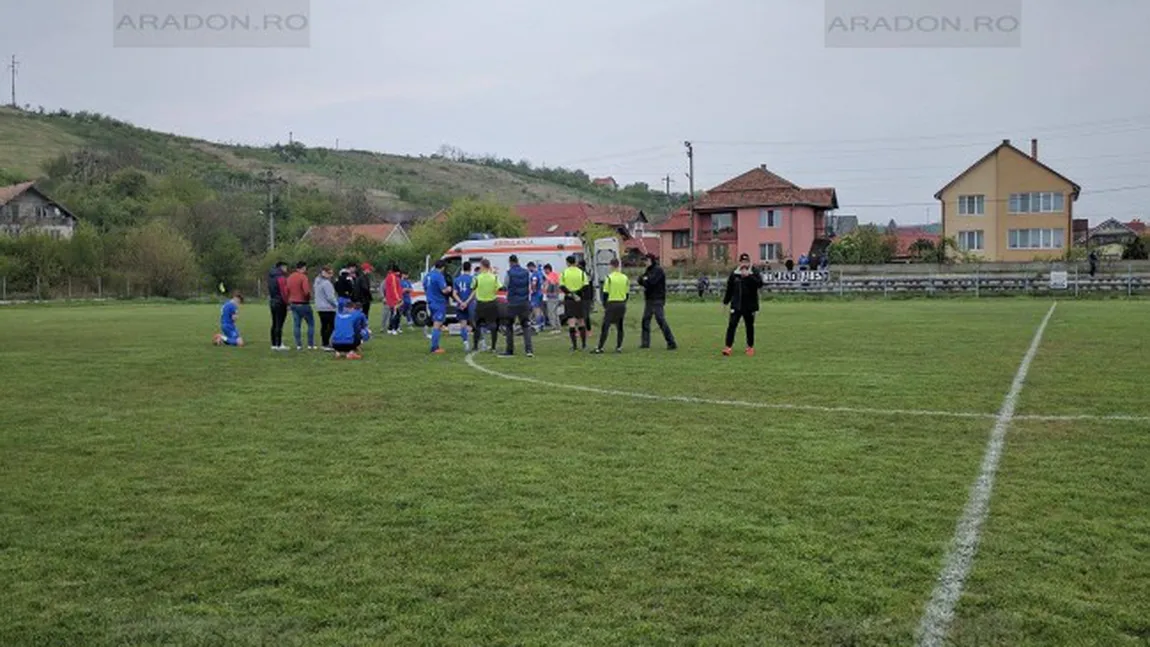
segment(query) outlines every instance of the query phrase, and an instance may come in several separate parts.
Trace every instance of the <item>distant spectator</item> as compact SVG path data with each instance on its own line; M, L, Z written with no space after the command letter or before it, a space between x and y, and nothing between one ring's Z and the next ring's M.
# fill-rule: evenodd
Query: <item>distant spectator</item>
M371 285L371 275L374 269L371 264L364 262L361 267L361 271L355 280L353 292L353 301L360 303L365 318L370 322L370 312L373 296Z
M1099 260L1096 250L1091 250L1088 257L1089 267L1089 273L1092 278L1095 277L1098 268Z

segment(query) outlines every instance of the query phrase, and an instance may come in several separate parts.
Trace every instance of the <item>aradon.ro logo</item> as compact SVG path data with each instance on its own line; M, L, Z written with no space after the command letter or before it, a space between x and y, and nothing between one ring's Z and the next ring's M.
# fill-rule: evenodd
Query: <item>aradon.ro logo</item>
M826 0L825 43L827 47L1017 47L1021 45L1021 0Z
M115 47L307 47L310 43L310 16L308 0L115 0L114 15Z

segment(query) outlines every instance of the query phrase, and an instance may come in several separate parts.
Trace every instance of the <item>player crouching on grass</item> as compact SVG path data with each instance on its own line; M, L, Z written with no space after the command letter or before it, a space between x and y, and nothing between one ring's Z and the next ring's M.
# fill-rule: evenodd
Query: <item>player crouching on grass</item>
M228 301L222 306L220 321L220 333L214 334L213 343L217 346L229 346L240 347L244 346L244 342L236 326L239 305L243 303L243 295L236 290Z
M360 349L363 342L368 341L371 335L366 315L362 312L362 306L358 303L351 303L345 310L337 314L333 333L331 339L331 344L337 359L346 355L347 359L356 360L361 359Z

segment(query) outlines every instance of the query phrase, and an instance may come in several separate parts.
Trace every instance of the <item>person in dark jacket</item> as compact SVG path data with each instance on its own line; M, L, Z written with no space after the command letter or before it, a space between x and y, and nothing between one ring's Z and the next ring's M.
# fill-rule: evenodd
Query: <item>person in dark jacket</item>
M504 282L506 293L507 304L506 325L506 351L499 356L504 357L510 357L514 355L515 324L518 322L523 331L526 356L533 357L531 310L530 296L531 273L519 264L519 260L516 255L512 255L508 258L510 265Z
M361 304L362 311L365 317L370 321L370 314L371 304L373 300L373 293L371 285L371 275L374 269L371 264L364 262L361 267L361 271L356 278L354 283L352 300Z
M584 286L580 294L582 309L582 322L580 333L584 343L587 335L587 331L593 330L593 326L591 318L595 297L595 289L591 281L589 279ZM582 259L578 261L578 266L589 278L586 261Z
M754 355L754 319L759 307L759 291L763 285L763 278L758 269L752 266L749 254L744 253L739 256L739 265L728 279L723 304L730 307L730 313L723 355L730 356L737 328L740 320L744 322L747 346L746 353L749 357Z
M356 274L356 266L353 262L341 269L339 276L334 285L338 299L346 300L347 303L353 302L355 294Z
M268 272L267 283L268 296L271 315L271 349L277 351L284 351L288 348L283 345L283 329L286 322L288 307L286 296L287 262L280 261Z
M668 350L674 350L678 348L670 327L665 318L666 286L665 272L659 264L656 256L652 254L647 256L648 264L646 270L638 281L644 290L645 303L641 323L641 343L640 348L645 349L650 348L651 326L651 319L654 318L662 333L666 342Z

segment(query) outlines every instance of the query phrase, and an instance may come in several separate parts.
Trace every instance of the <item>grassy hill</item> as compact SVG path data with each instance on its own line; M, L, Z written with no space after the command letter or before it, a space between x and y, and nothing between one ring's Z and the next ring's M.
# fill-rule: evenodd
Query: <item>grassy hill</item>
M249 193L262 190L255 175L269 168L292 185L332 194L362 191L373 208L380 211L434 211L446 206L455 198L471 196L493 199L507 203L580 201L629 204L656 214L666 211L666 196L640 186L617 192L592 186L582 172L559 169L540 169L507 160L456 161L438 157L415 157L362 151L309 148L300 143L262 148L226 145L143 129L98 114L61 112L46 114L0 108L0 169L34 179L50 174L45 170L54 158L82 151L127 157L131 165L153 175L188 174L217 190Z

